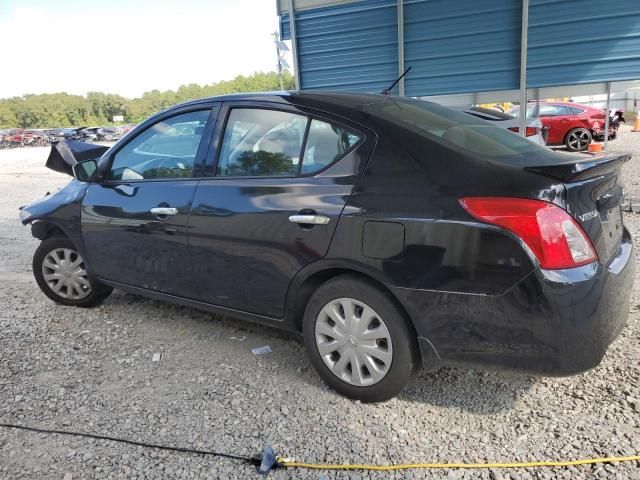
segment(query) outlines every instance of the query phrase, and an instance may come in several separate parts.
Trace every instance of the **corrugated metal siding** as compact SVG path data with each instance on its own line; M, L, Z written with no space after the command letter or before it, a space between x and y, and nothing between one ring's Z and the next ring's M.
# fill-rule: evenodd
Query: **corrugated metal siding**
M413 67L405 81L406 95L417 96L460 93L478 91L506 90L518 88L519 76L521 2L517 0L404 0L405 37L405 65Z
M397 0L365 0L338 6L299 11L296 12L296 27L301 89L326 89L368 92L379 92L390 85L398 75L397 36ZM288 15L282 15L281 20L281 34L284 39L290 38Z
M404 0L405 36L405 65L414 67L405 80L405 94L411 96L420 96L512 90L519 89L521 0ZM617 0L607 3L597 0L530 0L528 63L528 84L530 88L640 79L640 0ZM365 91L381 91L397 76L397 22L396 0L364 0L341 5L296 11L301 88ZM288 13L281 16L281 34L284 39L290 38Z
M607 2L600 0L530 0L528 54L528 87L538 87L636 79L640 79L640 0L618 0Z
M359 0L294 0L294 10L302 10L312 8L317 8L349 3ZM289 0L276 0L276 8L279 15L289 11Z
M280 35L282 40L290 40L291 38L291 34L289 22L289 17L288 13L283 13L285 14L280 15Z

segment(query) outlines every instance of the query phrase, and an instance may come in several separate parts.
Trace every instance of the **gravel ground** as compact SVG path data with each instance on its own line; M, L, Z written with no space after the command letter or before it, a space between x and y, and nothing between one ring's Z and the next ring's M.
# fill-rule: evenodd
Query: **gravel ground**
M385 464L393 462L518 461L640 454L640 282L636 282L629 323L598 368L573 378L544 378L452 368L417 374L408 388L397 398L379 405L365 405L342 398L327 388L312 368L298 340L276 330L169 305L117 291L99 308L86 310L53 305L38 289L30 271L31 257L37 243L16 219L18 206L64 184L68 179L43 168L47 149L0 150L0 421L110 435L150 442L252 455L269 443L280 453L313 462L359 462ZM234 461L127 446L105 441L0 429L0 479L92 479L255 478L254 468ZM429 478L472 479L597 478L640 479L639 463L557 469L412 471L402 473L295 471L276 471L271 478ZM628 195L640 199L640 136L625 129L611 148L639 152L624 171ZM625 221L638 243L640 234L640 214L625 214ZM269 344L274 353L255 358L250 349ZM160 362L151 361L155 352L163 353Z

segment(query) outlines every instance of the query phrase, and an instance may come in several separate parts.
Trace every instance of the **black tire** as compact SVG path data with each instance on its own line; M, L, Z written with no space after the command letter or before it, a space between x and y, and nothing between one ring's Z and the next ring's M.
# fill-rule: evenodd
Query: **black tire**
M417 340L409 325L405 314L398 308L390 295L382 289L358 276L349 274L334 278L319 287L314 293L306 308L303 321L303 331L305 344L313 365L328 385L344 396L367 403L385 401L394 397L403 389L410 379L417 360ZM388 331L392 346L391 363L384 377L376 383L366 386L354 385L338 377L327 365L320 354L316 340L316 323L323 308L332 301L342 298L350 298L362 303L373 309Z
M593 138L591 132L585 128L574 128L568 132L565 138L565 145L568 150L576 152L581 151L586 151Z
M45 295L56 303L69 306L74 306L87 308L96 306L103 302L112 292L112 288L103 284L87 273L86 279L89 284L89 292L86 296L77 299L69 298L65 298L54 291L45 279L43 269L43 263L49 254L59 249L65 249L73 251L78 256L73 258L79 258L81 262L78 266L84 269L84 263L79 255L75 246L68 238L60 236L55 236L43 240L35 252L33 258L33 270L34 276L38 285Z

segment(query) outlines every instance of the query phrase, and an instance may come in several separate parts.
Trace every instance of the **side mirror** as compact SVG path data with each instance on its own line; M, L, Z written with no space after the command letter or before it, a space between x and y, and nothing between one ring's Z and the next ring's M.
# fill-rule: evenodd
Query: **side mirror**
M75 179L82 182L91 182L94 178L98 168L96 160L87 160L76 164L72 166L72 169Z

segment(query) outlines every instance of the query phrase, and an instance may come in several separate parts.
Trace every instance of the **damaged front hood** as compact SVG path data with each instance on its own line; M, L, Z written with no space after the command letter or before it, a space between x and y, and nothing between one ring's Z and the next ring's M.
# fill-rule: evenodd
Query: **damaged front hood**
M50 153L46 163L46 167L57 172L63 173L68 175L73 176L72 166L86 160L96 160L100 158L104 152L110 148L106 146L74 141L62 140L52 144Z

